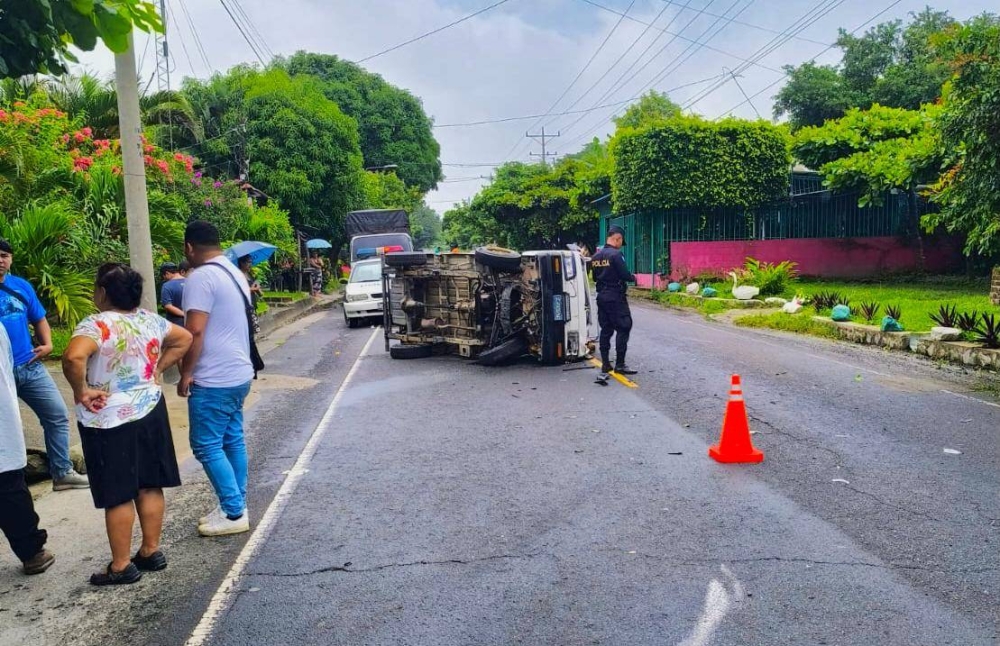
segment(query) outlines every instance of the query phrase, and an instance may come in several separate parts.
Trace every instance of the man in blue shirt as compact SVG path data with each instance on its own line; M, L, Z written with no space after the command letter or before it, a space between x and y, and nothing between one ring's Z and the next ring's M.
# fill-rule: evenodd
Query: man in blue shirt
M160 266L160 271L163 282L161 289L161 304L165 313L165 318L175 325L184 326L183 293L185 278L184 272L175 264L170 261Z
M57 491L90 487L88 479L74 470L69 455L69 419L67 407L54 381L41 361L52 352L51 329L46 318L46 312L30 283L9 273L13 262L13 249L8 241L0 239L0 320L10 339L14 365L14 374L18 397L27 404L38 417L43 429L49 468L53 481L53 489ZM38 347L34 345L29 324L34 327L39 343Z

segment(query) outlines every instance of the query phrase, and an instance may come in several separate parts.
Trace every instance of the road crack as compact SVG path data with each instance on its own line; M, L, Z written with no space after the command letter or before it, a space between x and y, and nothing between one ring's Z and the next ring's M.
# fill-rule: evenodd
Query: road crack
M531 553L522 555L512 554L504 554L478 558L466 559L422 560L409 562L384 564L365 568L353 568L351 562L336 566L328 566L304 572L248 572L245 576L270 577L307 577L330 572L359 573L368 573L391 569L418 566L453 565L467 565L491 561L529 559L537 556L541 553Z
M910 570L940 573L963 574L979 574L1000 571L1000 566L991 566L979 568L947 568L895 562L882 563L866 561L831 561L801 557L764 556L728 559L724 558L711 558L672 562L669 558L656 555L639 553L639 556L649 559L667 561L674 567L700 567L708 565L727 564L746 564L770 562L840 567L864 567L885 570Z

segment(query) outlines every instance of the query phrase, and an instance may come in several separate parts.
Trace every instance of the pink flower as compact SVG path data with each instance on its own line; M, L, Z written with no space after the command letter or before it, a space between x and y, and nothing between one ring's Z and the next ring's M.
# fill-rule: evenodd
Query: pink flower
M207 207L211 207L213 204L211 200L210 199L206 199L203 204Z
M87 137L91 137L93 133L92 129L89 127L85 127L80 131Z
M223 183L219 181L215 181L213 184L213 187L217 189L222 187Z

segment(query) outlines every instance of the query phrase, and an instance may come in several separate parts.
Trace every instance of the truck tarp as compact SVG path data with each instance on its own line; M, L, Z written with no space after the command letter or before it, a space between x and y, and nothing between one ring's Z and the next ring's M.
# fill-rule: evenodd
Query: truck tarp
M349 212L345 219L345 231L348 239L361 235L389 233L409 233L409 220L406 211L401 209L386 209L382 210L366 210Z

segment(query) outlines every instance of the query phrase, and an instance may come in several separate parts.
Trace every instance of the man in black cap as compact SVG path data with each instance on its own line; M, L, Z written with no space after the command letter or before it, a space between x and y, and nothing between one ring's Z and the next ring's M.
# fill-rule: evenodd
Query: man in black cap
M598 317L600 328L600 348L602 363L601 373L599 380L606 381L609 373L613 371L619 374L632 375L638 372L628 367L625 362L628 341L632 324L631 312L626 298L627 284L635 281L635 276L628 271L621 249L625 242L623 229L613 224L608 230L606 245L591 258L591 265L597 288ZM613 369L609 358L611 337L616 334L616 362Z

